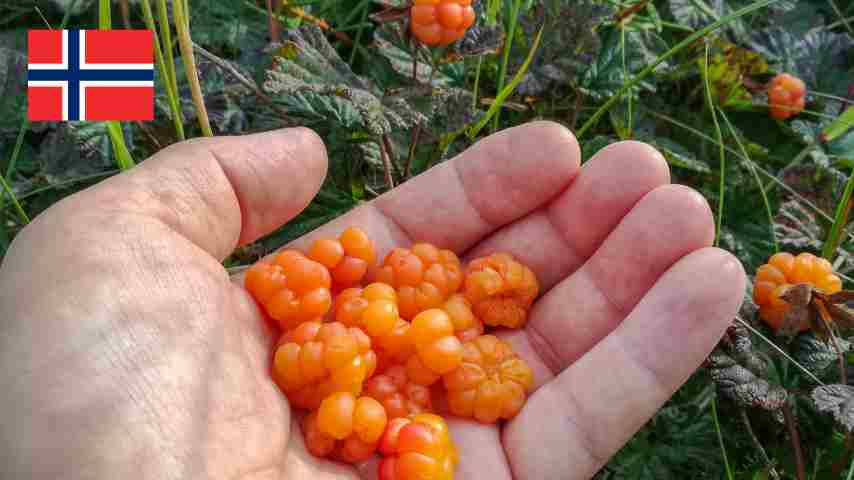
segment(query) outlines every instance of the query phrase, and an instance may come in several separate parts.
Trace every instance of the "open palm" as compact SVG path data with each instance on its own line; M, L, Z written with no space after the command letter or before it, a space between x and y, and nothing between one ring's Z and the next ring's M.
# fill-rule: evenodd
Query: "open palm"
M311 457L304 448L295 416L269 377L269 360L275 335L237 279L230 279L219 263L236 245L251 242L296 215L314 196L326 172L326 156L320 139L304 129L194 141L170 147L133 170L69 198L48 210L17 237L0 270L0 359L0 381L7 399L0 414L0 476L14 478L240 478L275 479L374 478L375 461L354 469ZM593 475L688 377L714 345L741 304L745 277L737 259L710 246L713 235L711 213L701 195L671 184L663 157L643 143L623 142L604 149L581 168L577 143L568 131L552 123L534 123L496 134L451 160L295 242L300 247L320 235L333 236L350 224L366 228L381 253L416 240L434 242L467 258L507 250L535 270L544 291L523 330L500 333L535 370L536 389L519 415L501 428L451 418L451 432L461 456L457 478L522 479L588 478Z

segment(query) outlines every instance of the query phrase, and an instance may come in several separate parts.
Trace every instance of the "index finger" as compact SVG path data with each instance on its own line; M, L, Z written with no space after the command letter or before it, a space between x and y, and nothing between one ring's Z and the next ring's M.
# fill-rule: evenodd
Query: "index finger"
M419 241L427 242L461 253L492 232L535 210L568 187L579 171L580 151L575 137L564 126L551 122L534 122L499 132L482 140L455 158L437 166L370 202L329 223L294 242L294 246L306 246L313 238L335 236L348 226L357 226L367 231L381 253L393 247Z

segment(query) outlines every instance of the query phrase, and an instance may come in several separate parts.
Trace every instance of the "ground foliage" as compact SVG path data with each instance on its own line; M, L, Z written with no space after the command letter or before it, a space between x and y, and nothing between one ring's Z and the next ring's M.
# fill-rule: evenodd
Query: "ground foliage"
M577 129L631 80L692 33L750 4L747 0L483 0L476 2L477 23L459 43L443 50L416 47L407 35L404 0L315 0L280 9L281 38L271 38L263 0L190 0L192 39L221 61L196 56L202 89L216 134L240 134L297 124L308 125L324 135L330 158L330 175L316 200L294 220L255 244L240 249L225 262L230 266L246 264L387 190L389 177L396 185L470 146L469 127L484 117L497 96L505 45L510 44L504 85L517 73L521 79L500 110L500 129L543 117ZM827 141L820 133L846 109L854 87L853 2L840 0L779 0L755 13L728 21L719 29L676 52L637 82L580 139L584 161L610 142L635 138L656 146L671 164L673 179L702 191L721 220L720 242L752 272L777 249L820 253L854 161L854 130ZM796 420L809 478L841 478L851 463L844 436L854 428L854 388L841 384L836 347L848 358L853 340L844 334L835 347L809 333L792 338L777 337L758 320L748 292L740 316L705 365L599 474L599 479L727 478L724 450L734 479L795 478L795 456L783 411L790 408ZM116 158L104 125L85 123L44 123L28 126L17 142L25 110L26 29L60 24L70 0L0 2L0 170L31 217L65 196L116 173ZM129 150L138 161L176 141L168 99L157 78L157 121L122 125ZM764 83L781 71L803 78L808 90L806 112L784 122L769 117ZM176 61L182 115L188 136L200 136L182 61ZM23 225L5 195L0 203L0 253ZM852 289L854 241L848 228L837 251L835 266ZM70 15L70 27L93 28L97 17L92 1L79 1ZM131 24L143 26L138 2L130 2ZM707 103L707 83L721 133ZM539 31L542 41L525 65ZM519 8L517 28L510 28L514 8ZM113 19L116 29L123 23L116 7ZM725 148L722 167L718 137ZM718 427L711 413L715 401Z

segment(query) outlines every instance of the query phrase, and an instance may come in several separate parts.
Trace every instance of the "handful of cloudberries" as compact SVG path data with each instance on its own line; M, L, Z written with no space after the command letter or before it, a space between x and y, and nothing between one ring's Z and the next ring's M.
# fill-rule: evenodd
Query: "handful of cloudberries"
M278 323L283 332L273 352L273 378L293 406L308 411L301 424L308 450L314 455L355 464L380 454L379 480L452 479L459 457L441 413L447 413L489 424L512 418L521 410L533 386L533 372L506 342L488 333L490 327L520 328L527 322L527 315L540 289L533 271L505 252L474 259L465 268L455 253L424 242L392 250L378 263L374 244L363 230L350 226L336 239L317 239L305 253L288 249L252 265L245 275L245 287L267 315Z

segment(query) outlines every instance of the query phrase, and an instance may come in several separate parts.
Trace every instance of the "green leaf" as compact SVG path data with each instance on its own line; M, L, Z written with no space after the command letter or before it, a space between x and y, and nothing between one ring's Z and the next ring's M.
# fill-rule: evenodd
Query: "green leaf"
M672 165L692 171L700 173L710 173L711 169L706 163L700 160L686 147L676 142L665 137L654 137L653 141L655 146L663 153L667 161Z
M829 125L822 130L822 141L827 142L832 141L844 133L848 132L851 127L854 126L854 107L849 107L838 117Z

